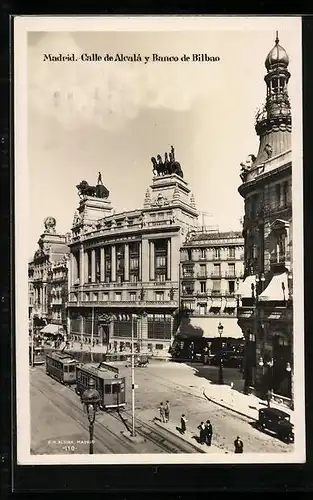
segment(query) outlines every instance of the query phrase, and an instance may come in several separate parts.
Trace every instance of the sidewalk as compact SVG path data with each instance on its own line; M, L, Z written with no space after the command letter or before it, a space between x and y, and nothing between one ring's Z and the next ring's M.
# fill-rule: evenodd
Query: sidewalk
M226 408L240 415L245 416L253 420L258 420L258 410L267 407L267 403L259 398L252 394L243 394L233 389L228 385L217 385L208 383L203 390L203 393L206 399L224 408ZM292 422L294 411L284 405L280 405L275 402L271 402L270 407L279 409L290 415Z
M205 445L201 445L196 439L199 435L199 431L197 428L200 422L193 419L188 419L186 432L184 435L180 434L178 428L180 428L180 420L181 414L179 411L175 411L175 409L171 409L170 416L170 421L166 423L161 423L157 409L153 410L148 409L148 410L137 411L138 418L149 423L154 423L158 427L164 429L171 434L191 444L202 453L229 453L229 452L213 444L210 446Z

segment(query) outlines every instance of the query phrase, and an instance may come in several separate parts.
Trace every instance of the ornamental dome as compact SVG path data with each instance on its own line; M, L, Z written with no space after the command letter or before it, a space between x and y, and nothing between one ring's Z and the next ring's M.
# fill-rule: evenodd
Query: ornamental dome
M284 48L280 45L279 46L278 32L276 37L275 44L275 45L271 51L269 53L266 58L265 62L265 66L268 71L274 66L278 65L287 67L289 63L289 58Z

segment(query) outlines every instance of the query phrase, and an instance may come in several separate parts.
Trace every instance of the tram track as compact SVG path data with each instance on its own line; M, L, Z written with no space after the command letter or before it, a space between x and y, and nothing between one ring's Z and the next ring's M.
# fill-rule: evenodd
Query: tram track
M106 427L98 421L95 426L96 435L96 439L102 446L107 453L117 454L120 453L135 453L136 450L132 447L130 443L125 442L125 439L110 429ZM60 393L53 390L54 394L58 396L58 400L53 399L53 404L57 407L64 413L71 417L75 422L80 427L86 432L86 426L82 422L83 412L82 408L71 400L69 405L68 399L66 402L60 401ZM49 389L49 395L42 389L37 386L39 385L34 386L37 391L44 395L47 399L51 401L51 384L50 384L42 378L40 383ZM111 443L108 442L109 435L111 438Z
M168 431L165 430L165 434L161 431L152 422L151 424L136 417L136 428L137 434L144 438L145 442L149 442L155 445L159 452L168 453L199 453L199 449L189 443L180 440L179 436L173 438ZM98 419L96 422L96 438L109 453L137 453L134 448L125 438L111 430L111 429ZM83 414L82 408L70 398L70 405L66 402L61 402L59 398L56 402L53 397L53 404L59 408L63 412L67 414L86 432L86 426L80 422ZM126 430L129 430L128 422L130 422L132 417L130 412L124 409L122 412L101 412L107 420L113 420L122 422ZM49 384L45 377L41 377L41 381L50 393L52 388L54 394L60 397L59 391L55 391L55 386L64 388L76 394L75 388L75 384L72 385L62 384L53 377L49 377L54 381L54 384ZM121 451L116 447L117 442L109 444L107 438L108 434L121 445ZM47 393L36 385L36 389L44 395L48 399Z
M182 440L177 435L177 438L170 437L170 432L165 429L165 431L168 436L166 436L154 425L140 419L136 417L136 429L137 433L146 439L152 442L163 450L167 453L200 453L199 449L195 446ZM131 420L131 414L123 409L123 417L119 411L116 415L112 414L113 417L117 419L120 418L126 427L126 423L124 420ZM124 419L124 414L127 417Z

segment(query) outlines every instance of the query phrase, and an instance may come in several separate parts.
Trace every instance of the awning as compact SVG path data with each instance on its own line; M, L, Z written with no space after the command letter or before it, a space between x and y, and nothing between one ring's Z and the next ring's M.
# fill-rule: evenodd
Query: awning
M209 307L212 308L221 308L222 303L221 300L222 299L212 299L211 303L208 303Z
M222 337L242 338L243 334L241 328L238 326L236 317L229 318L211 317L190 317L190 318L182 320L177 332L181 336L186 338L189 337L198 337L210 338L219 337L218 330L218 326L220 322L224 326Z
M46 325L43 329L40 330L41 333L46 334L58 335L58 334L62 335L64 332L63 327L59 325L53 324L48 324L50 325Z
M249 275L251 276L247 276L244 281L240 284L239 289L239 293L240 291L241 298L252 298L252 290L251 285L254 284L255 286L256 276L254 275Z
M225 307L228 308L236 308L237 304L236 299L232 298L227 298L226 301Z
M274 275L268 285L259 296L258 299L260 301L284 301L288 299L289 293L288 280L288 276L286 272L276 275Z

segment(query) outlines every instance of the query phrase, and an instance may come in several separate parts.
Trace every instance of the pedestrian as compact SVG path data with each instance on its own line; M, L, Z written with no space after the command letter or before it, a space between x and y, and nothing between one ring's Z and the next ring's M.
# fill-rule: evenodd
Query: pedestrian
M169 420L170 409L169 405L169 401L167 400L164 407L165 413L165 421L168 422Z
M182 413L181 420L181 434L185 434L186 430L186 426L187 420L184 413L183 415Z
M160 405L159 409L160 413L160 416L161 422L165 423L166 422L165 415L165 408L163 404L163 402L161 402Z
M211 424L210 420L208 420L206 421L205 430L205 441L208 446L211 446L211 443L213 432L212 424Z
M204 444L206 440L206 428L204 422L201 422L199 426L198 425L199 433L199 440L200 444Z
M238 435L235 441L234 440L235 453L243 453L243 443L239 436Z

